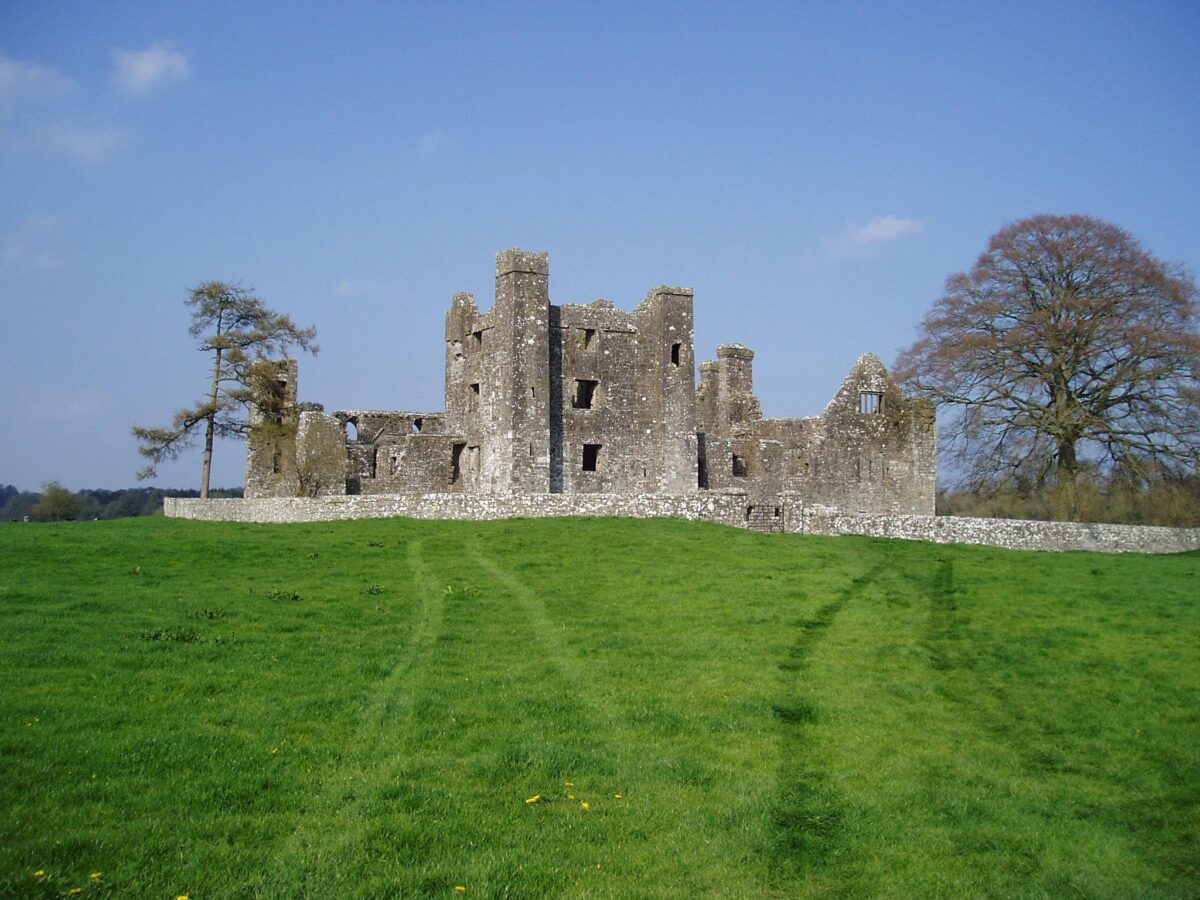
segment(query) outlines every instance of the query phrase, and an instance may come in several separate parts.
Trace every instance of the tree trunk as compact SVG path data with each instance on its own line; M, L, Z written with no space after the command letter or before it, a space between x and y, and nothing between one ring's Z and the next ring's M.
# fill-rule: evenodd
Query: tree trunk
M214 440L221 359L221 348L217 347L215 355L214 372L211 389L209 413L206 418L206 430L200 491L200 499L208 499L212 456Z
M1057 440L1057 480L1055 500L1055 520L1060 521L1075 521L1079 515L1077 489L1078 460L1077 462L1075 440L1063 437Z

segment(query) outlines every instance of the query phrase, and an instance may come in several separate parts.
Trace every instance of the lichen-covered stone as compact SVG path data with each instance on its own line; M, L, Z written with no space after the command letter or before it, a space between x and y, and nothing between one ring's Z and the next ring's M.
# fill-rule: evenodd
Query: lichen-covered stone
M445 322L445 412L337 411L331 417L342 425L347 469L344 486L321 485L320 494L567 495L691 496L709 491L730 491L746 497L753 512L740 520L763 530L778 530L780 495L789 491L803 500L852 512L933 513L936 460L932 411L927 405L903 399L877 356L863 355L823 415L804 419L764 419L752 384L753 350L736 343L720 345L716 362L701 363L701 385L696 388L692 290L680 287L658 286L630 313L603 299L583 305L550 303L548 255L513 249L497 254L495 303L482 314L469 293L454 294ZM316 437L329 442L328 416L320 429L290 429L262 421L249 441L246 498L279 497L311 492L296 476L296 460L309 459L304 443ZM296 361L287 360L280 367L287 423L297 420Z
M884 514L852 514L817 506L808 507L795 494L786 493L769 505L753 503L745 493L709 490L686 495L650 494L514 494L418 493L323 497L277 497L241 500L166 498L163 505L166 516L201 520L282 523L392 517L482 520L576 516L662 517L711 522L746 529L820 535L860 535L936 542L986 545L1018 550L1171 553L1200 549L1200 529Z

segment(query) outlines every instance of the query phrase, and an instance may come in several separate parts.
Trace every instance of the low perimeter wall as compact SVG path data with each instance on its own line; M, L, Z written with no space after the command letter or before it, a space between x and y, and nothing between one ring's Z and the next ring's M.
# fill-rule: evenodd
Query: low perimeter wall
M948 543L976 544L1019 550L1172 553L1200 549L1200 528L1178 529L1160 527L931 516L853 514L820 507L806 507L795 499L783 498L776 507L754 507L744 494L711 493L683 496L580 494L505 495L422 494L341 496L324 498L197 499L165 498L164 509L166 516L199 520L280 523L399 517L422 519L490 520L521 517L610 516L708 521L735 527L762 527L765 511L777 522L770 530L820 535L859 535Z

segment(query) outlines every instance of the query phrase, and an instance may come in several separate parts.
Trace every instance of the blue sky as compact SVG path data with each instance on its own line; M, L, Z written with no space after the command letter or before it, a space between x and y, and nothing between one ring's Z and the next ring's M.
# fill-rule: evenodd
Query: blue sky
M332 408L442 409L443 316L453 291L472 290L483 307L491 305L494 253L510 246L550 252L553 303L607 298L630 310L658 283L694 287L698 359L714 358L716 344L735 340L756 349L756 386L767 416L818 414L862 351L894 359L951 273L968 268L1003 224L1036 213L1089 213L1125 226L1156 256L1200 269L1200 3L433 3L425 4L67 3L9 0L0 5L0 482L31 489L53 478L72 488L131 486L140 463L129 426L161 424L204 391L206 362L187 338L186 290L203 280L240 280L320 336L321 356L301 360L300 396ZM217 448L213 485L241 484L244 451L228 441ZM160 469L159 486L196 486L200 452Z

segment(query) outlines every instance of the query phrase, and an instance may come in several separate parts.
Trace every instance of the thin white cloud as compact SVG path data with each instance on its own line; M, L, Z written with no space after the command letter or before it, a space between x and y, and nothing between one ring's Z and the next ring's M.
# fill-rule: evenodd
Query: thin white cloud
M140 51L115 50L113 54L117 67L113 77L113 83L117 90L128 95L141 96L163 86L187 79L189 72L189 62L187 56L176 49L171 42L159 41Z
M924 232L924 224L917 220L889 214L872 219L865 224L850 223L841 232L826 237L821 243L826 255L831 258L840 259L859 257L874 247Z
M111 410L112 398L110 392L94 387L81 386L76 389L68 390L55 387L36 387L28 391L24 396L25 415L32 420L57 422L101 415Z
M851 236L854 241L863 245L896 240L904 236L922 233L924 226L919 221L909 218L904 218L891 215L886 215L872 220L860 228L851 230Z
M441 131L432 131L424 134L419 138L417 149L419 154L423 156L430 156L436 154L446 146L449 140L448 135Z
M62 256L51 250L38 246L27 238L18 236L5 239L3 246L2 258L5 262L15 266L43 270L49 270L61 267L65 261Z
M43 151L81 163L92 164L107 161L128 141L128 130L121 127L105 125L90 126L64 122L56 122L34 128L27 142L32 148Z
M66 260L53 248L56 235L60 228L61 220L56 216L48 214L38 214L26 218L17 231L4 238L0 255L4 262L19 267L46 270L60 268Z
M54 68L18 61L0 53L0 117L5 116L21 103L41 101L68 93L77 87L75 82Z
M398 286L393 282L370 279L358 279L342 278L335 287L335 291L339 297L349 297L353 296L366 297L379 297L394 294Z

